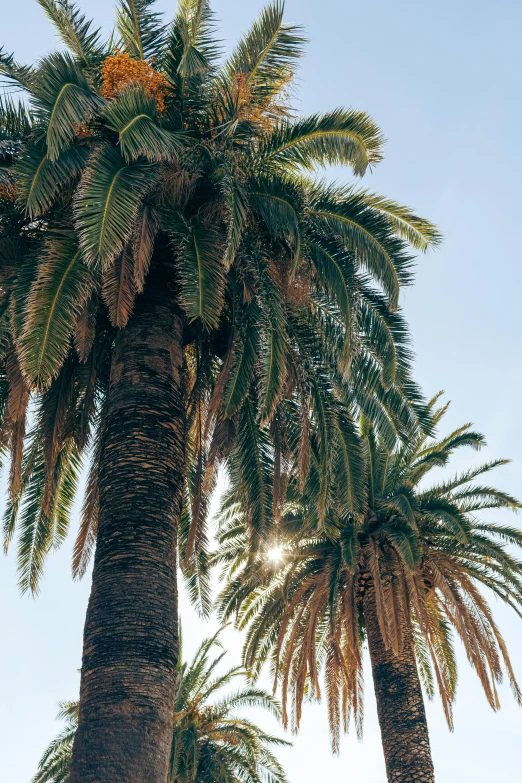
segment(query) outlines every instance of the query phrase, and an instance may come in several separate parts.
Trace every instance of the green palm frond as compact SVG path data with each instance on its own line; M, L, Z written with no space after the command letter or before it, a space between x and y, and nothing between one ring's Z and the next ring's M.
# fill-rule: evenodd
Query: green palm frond
M284 183L283 188L281 181L274 181L267 178L261 178L256 184L256 189L251 195L259 213L265 222L268 230L273 237L281 240L289 245L293 256L292 266L294 270L300 260L302 241L302 232L299 215L302 211L300 201L300 194L288 183Z
M306 42L301 28L297 26L285 25L283 21L284 3L276 0L265 7L259 17L238 44L232 55L223 67L223 80L232 83L237 74L242 75L255 103L260 104L269 100L286 84L303 52L303 47Z
M286 325L286 316L283 304L279 296L275 284L267 274L263 279L264 284L262 295L265 305L266 319L265 323L261 324L259 397L260 401L260 419L263 424L267 423L273 416L275 408L283 393L286 376L288 341Z
M397 304L400 285L409 282L409 269L411 260L401 242L391 237L384 220L379 214L367 209L357 192L343 189L339 190L331 187L317 189L314 193L309 206L309 213L318 231L339 237L355 255L358 263L382 285L394 308Z
M165 28L162 22L161 14L152 10L154 6L154 0L118 0L116 8L116 26L120 39L120 47L135 59L148 60L157 57L161 54L165 40Z
M70 51L85 65L89 65L99 59L102 53L101 30L93 27L92 21L87 20L85 16L75 4L69 0L38 0L46 15L54 25L61 40Z
M155 165L140 162L129 165L115 148L110 146L102 146L90 159L80 184L75 205L75 211L80 243L86 262L92 264L99 262L105 265L111 262L120 251L132 232L133 222L145 193L154 185Z
M335 462L335 474L339 489L339 495L344 509L358 518L365 510L365 496L364 489L365 467L359 434L350 412L345 408L338 406L335 418L335 426L337 433L337 444Z
M104 100L92 91L88 81L79 64L68 53L55 53L44 59L32 86L33 103L36 118L46 129L47 154L50 160L56 161L62 151L69 146L75 135L77 127L92 117L103 106Z
M184 80L195 76L210 69L220 50L214 36L214 30L213 15L208 0L181 0L178 6L178 11L172 27L170 47L170 59L168 67L174 81L178 77Z
M352 315L352 299L354 286L352 258L338 245L321 238L309 243L309 254L320 278L331 297L336 303L339 309L345 329L345 340L344 355L348 357L351 345Z
M410 244L414 248L421 251L425 251L431 247L435 247L441 243L442 237L437 227L428 221L414 214L412 210L392 200L364 190L360 195L362 199L371 209L375 210L388 218L395 233Z
M34 218L46 212L51 206L56 198L71 181L80 174L86 162L89 151L76 145L64 150L56 160L50 160L43 144L33 144L27 146L24 153L16 167L16 180L20 193L20 197L30 218Z
M57 716L59 720L66 720L66 725L64 729L50 744L40 760L38 770L30 783L67 783L69 776L70 761L75 734L78 722L78 702L65 702L60 705L60 710Z
M93 277L87 266L82 262L80 250L74 241L58 238L48 242L39 265L38 273L28 301L28 315L21 338L21 359L23 368L32 382L39 386L45 385L57 374L70 347L70 340L78 314L94 284Z
M183 302L189 319L201 319L202 323L209 328L215 326L223 306L225 271L222 254L222 240L214 229L210 225L194 220L181 228L180 270Z
M32 86L35 73L32 67L19 64L15 59L13 54L6 52L4 48L0 46L0 75L7 79L8 86L14 85L25 90L30 90Z
M2 95L0 98L0 154L3 154L3 150L8 149L8 142L11 142L11 149L13 144L22 142L20 141L27 137L32 129L33 123L32 115L23 101L16 101L9 95Z
M315 115L292 122L283 122L261 143L260 154L260 162L262 166L279 166L288 171L311 170L328 165L340 164L350 166L356 175L362 176L368 167L381 160L383 140L379 129L366 113L350 110L338 109L325 115Z
M181 146L181 141L172 133L161 128L157 123L157 109L155 99L148 96L141 87L133 86L120 93L117 100L110 103L105 110L105 119L108 127L119 134L119 139L121 152L126 162L130 163L138 158L143 157L150 161L158 161L172 160Z
M273 461L268 434L265 429L261 428L255 418L255 409L250 395L244 402L239 415L238 434L234 452L230 459L230 470L232 482L238 489L249 515L249 525L255 540L264 540L268 535L271 529L273 498Z
M226 382L223 392L223 401L222 405L224 415L229 417L236 413L247 396L250 389L255 365L258 356L259 328L257 321L259 316L254 307L250 307L240 331L237 345L232 346L233 353L230 364L230 368L227 372Z

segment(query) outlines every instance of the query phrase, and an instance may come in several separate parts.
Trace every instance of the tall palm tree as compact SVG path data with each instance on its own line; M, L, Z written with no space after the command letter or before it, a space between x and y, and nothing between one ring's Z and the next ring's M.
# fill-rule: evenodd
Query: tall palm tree
M465 425L440 440L429 440L423 433L390 453L365 421L362 433L366 462L365 512L359 516L346 512L341 501L323 523L318 517L314 493L289 503L281 527L276 562L252 563L241 552L245 534L240 510L230 502L224 517L219 559L227 564L231 577L220 599L223 618L238 613L240 627L248 629L243 663L257 673L269 657L282 690L284 723L288 722L287 701L291 693L293 729L299 728L304 694L320 698L320 671L323 667L333 749L338 752L341 725L346 731L353 716L359 734L362 730L363 692L362 647L366 640L369 649L388 780L433 782L434 776L421 684L430 698L438 687L450 729L457 681L454 634L460 639L493 709L499 709L497 686L505 670L518 703L522 698L506 647L481 588L489 589L522 616L522 564L510 550L522 546L522 531L511 526L481 521L476 514L487 509L518 509L522 505L507 493L474 481L506 461L495 460L428 487L424 481L431 470L446 465L454 452L461 447L482 448L485 439ZM436 424L446 408L442 407L433 415Z
M248 504L252 546L266 539L282 494L280 463L299 453L301 482L306 481L313 452L319 455L321 509L328 506L330 454L337 452L351 504L356 507L360 465L353 414L360 407L387 440L407 435L424 409L411 377L403 322L395 311L400 287L411 279L411 247L424 250L440 238L433 226L393 202L354 188L328 186L309 176L319 167L340 163L360 175L382 157L382 136L365 113L343 109L297 119L289 104L291 78L303 48L301 29L283 24L281 2L269 4L227 60L220 62L208 0L182 0L173 23L165 27L148 0L119 0L115 32L109 44L69 0L39 0L67 48L29 68L2 51L0 70L28 99L19 105L7 96L0 108L1 347L3 351L0 442L11 453L9 503L4 522L6 547L17 530L21 588L36 591L46 554L65 537L82 458L90 454L90 470L73 568L81 576L96 542L92 589L85 627L78 730L74 745L71 782L166 780L178 645L177 626L176 548L183 499L191 501L182 555L188 576L204 572L205 513L219 462L233 452L242 495Z
M222 660L224 652L211 659L212 649L219 644L216 636L203 642L189 666L178 666L178 676L175 696L170 765L168 783L265 783L268 779L274 783L286 783L286 776L272 750L272 746L287 746L291 744L268 734L249 719L237 717L237 709L262 707L280 720L280 706L270 695L257 688L244 687L232 692L229 686L244 674L240 668L233 668L222 674L216 673L216 668ZM74 739L78 724L78 702L65 702L61 706L58 718L66 721L66 727L50 744L41 758L33 783L68 783ZM227 692L220 697L220 691Z

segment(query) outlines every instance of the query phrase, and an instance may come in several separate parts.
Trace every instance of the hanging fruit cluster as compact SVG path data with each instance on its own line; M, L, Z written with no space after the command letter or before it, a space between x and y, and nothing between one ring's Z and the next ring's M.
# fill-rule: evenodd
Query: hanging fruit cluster
M17 196L17 190L15 184L6 180L5 182L0 182L0 200L11 202L14 202Z
M101 67L102 85L102 96L113 99L122 89L132 84L140 84L148 96L155 99L159 114L165 109L165 99L167 92L167 83L163 75L156 71L150 63L144 60L136 60L126 53L115 50L114 54L105 58Z

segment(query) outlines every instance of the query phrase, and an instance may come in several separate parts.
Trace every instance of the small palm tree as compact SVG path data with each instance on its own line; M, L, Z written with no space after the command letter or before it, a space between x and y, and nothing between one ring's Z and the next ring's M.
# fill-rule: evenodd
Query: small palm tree
M0 105L0 446L11 453L9 503L4 522L6 548L17 531L21 588L36 591L47 553L65 539L82 459L90 456L90 472L74 560L74 574L82 575L96 543L92 590L85 628L79 719L71 773L72 783L99 783L110 767L113 781L164 780L167 773L174 678L178 653L176 561L180 531L185 537L181 553L187 574L204 573L205 513L219 463L233 453L239 488L249 513L252 549L267 537L283 493L279 464L294 459L304 484L312 461L321 476L320 508L328 507L329 467L336 452L349 506L357 508L360 463L354 417L362 409L388 443L411 432L422 412L422 399L411 380L406 331L396 308L400 286L411 281L411 249L424 250L440 238L433 226L394 202L353 187L329 186L311 175L326 164L341 164L359 176L382 158L382 135L366 113L343 109L299 119L291 109L289 88L304 43L301 29L283 23L283 4L270 3L228 58L221 61L208 0L181 0L174 21L166 27L149 0L118 0L116 31L109 44L70 0L39 0L66 47L29 68L1 51L0 72L27 96L20 105L7 98Z
M237 667L217 675L216 668L224 657L223 651L212 659L211 654L214 648L220 645L217 635L203 642L190 665L179 665L175 699L169 777L169 783L263 783L269 780L273 783L286 783L286 776L272 750L273 746L289 746L290 743L268 734L249 719L237 717L237 710L256 707L263 708L280 720L280 707L273 697L260 689L248 687L232 692L230 686L236 679L244 677L244 672ZM61 705L58 718L66 721L66 727L50 744L40 761L38 770L31 783L68 783L73 743L78 724L78 702L66 702Z
M363 690L362 649L365 639L370 653L379 719L389 781L434 781L434 775L421 684L421 680L430 699L438 688L450 729L457 681L454 634L460 639L493 709L499 709L497 687L505 670L518 703L522 699L506 647L482 590L484 586L522 615L522 566L509 549L522 546L522 533L514 527L481 521L477 513L487 509L519 509L521 503L503 491L474 481L506 461L496 460L429 487L424 482L429 471L447 464L454 451L463 447L480 449L485 439L465 425L441 440L428 440L423 434L390 453L365 422L362 430L366 461L366 511L358 517L344 511L341 503L323 522L318 517L314 494L290 504L281 526L277 563L252 563L242 552L244 528L233 503L225 514L219 559L227 564L231 578L220 599L223 618L238 613L240 628L249 627L243 662L257 674L269 656L282 688L284 719L286 725L288 693L292 693L294 730L298 730L304 694L320 698L319 670L323 667L334 751L338 751L341 726L346 730L353 715L359 734L362 730ZM446 407L434 412L434 423L439 421Z

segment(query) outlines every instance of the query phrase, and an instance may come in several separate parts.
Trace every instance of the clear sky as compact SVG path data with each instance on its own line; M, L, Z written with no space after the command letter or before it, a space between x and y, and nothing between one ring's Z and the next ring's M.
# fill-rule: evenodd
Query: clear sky
M299 111L312 113L344 104L368 111L381 126L388 140L385 160L366 180L365 185L410 205L439 225L446 238L441 250L419 260L416 285L402 297L413 330L417 360L417 377L428 394L444 388L453 402L447 421L448 427L470 421L488 437L487 457L510 456L514 462L496 475L500 487L522 497L522 425L519 418L522 371L520 340L522 333L520 231L522 164L521 128L522 4L517 0L374 0L370 3L341 0L287 0L287 20L305 25L310 44L300 74ZM51 557L39 599L20 598L16 587L15 552L0 561L0 739L1 779L7 783L28 783L40 755L59 727L54 721L57 701L77 697L82 628L90 581L71 583L69 544ZM522 714L504 688L501 713L492 713L462 655L454 734L447 732L439 703L427 707L438 783L489 783L493 779L509 783L519 782ZM280 754L292 783L315 781L385 783L385 772L368 669L365 740L345 739L338 759L330 755L324 708L309 706L293 749ZM15 51L19 60L30 62L54 48L53 32L34 0L1 0L0 43ZM261 0L213 0L227 48L260 10ZM522 675L522 623L500 605L497 613L520 679ZM185 600L182 609L186 655L213 629L197 621ZM107 28L112 20L112 1L84 0L83 8ZM234 632L226 631L230 665L239 659L240 639ZM176 0L160 3L171 15Z

